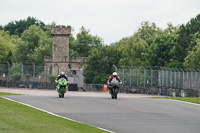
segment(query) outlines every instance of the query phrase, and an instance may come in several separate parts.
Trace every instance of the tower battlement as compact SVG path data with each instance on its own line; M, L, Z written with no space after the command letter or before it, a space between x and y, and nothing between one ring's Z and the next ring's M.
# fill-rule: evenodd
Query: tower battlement
M67 27L62 25L57 25L59 26L52 27L51 31L51 35L54 36L70 36L71 34L71 26L68 25Z

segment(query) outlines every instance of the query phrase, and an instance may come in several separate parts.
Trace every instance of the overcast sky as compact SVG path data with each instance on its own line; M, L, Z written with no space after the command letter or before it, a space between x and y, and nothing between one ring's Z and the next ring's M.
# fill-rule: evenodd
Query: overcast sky
M105 44L109 44L118 41L124 37L131 36L136 32L140 25L142 21L155 22L158 27L162 28L166 28L168 22L174 23L172 25L184 24L188 22L191 18L196 17L197 14L200 14L200 0L0 0L0 25L5 25L12 21L16 20L25 19L29 16L34 17L39 20L40 20L46 24L49 24L54 21L58 25L71 25L74 29L74 34L78 33L81 26L83 26L87 29L90 29L92 35L98 35L103 39Z

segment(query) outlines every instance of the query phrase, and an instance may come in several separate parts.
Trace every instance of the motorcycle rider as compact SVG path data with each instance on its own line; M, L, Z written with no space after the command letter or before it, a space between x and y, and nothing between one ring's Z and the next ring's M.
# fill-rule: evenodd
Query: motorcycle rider
M64 72L61 72L60 75L59 74L55 80L57 86L56 89L58 88L58 81L61 77L62 78L66 79L67 83L67 87L68 85L68 79Z
M112 88L111 84L110 84L114 77L115 78L119 81L119 84L122 84L122 82L119 76L117 76L117 72L113 72L113 73L109 78L107 82L109 91L110 94L112 92L110 92Z

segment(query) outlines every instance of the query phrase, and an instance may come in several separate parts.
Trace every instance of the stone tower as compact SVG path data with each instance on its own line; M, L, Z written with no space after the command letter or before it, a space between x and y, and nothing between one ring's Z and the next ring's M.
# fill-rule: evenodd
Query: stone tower
M55 62L59 62L57 63L64 62L68 62L69 60L69 37L71 33L71 26L66 26L68 27L62 26L55 26L57 27L53 27L51 31L51 34L53 38L52 49L52 61Z
M52 72L53 74L58 73L58 67L57 69L58 65L61 73L61 71L66 71L68 67L69 57L69 37L71 33L71 26L66 26L68 27L62 26L55 26L57 27L52 27L51 32L52 38L53 36L52 49Z
M47 66L48 70L46 70L48 74L58 75L62 70L63 71L67 74L69 71L67 70L76 69L81 69L83 68L83 64L85 60L86 59L82 57L72 58L69 57L69 37L71 34L71 26L54 26L56 27L52 27L51 32L52 38L53 36L52 49L52 57L50 56L45 56L44 59L45 63Z

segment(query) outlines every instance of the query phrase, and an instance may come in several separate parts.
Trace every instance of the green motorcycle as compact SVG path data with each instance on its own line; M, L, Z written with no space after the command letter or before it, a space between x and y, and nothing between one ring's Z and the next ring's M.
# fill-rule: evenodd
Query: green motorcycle
M57 92L58 92L60 98L64 98L64 93L66 93L67 85L68 84L66 79L64 78L62 78L58 80Z

